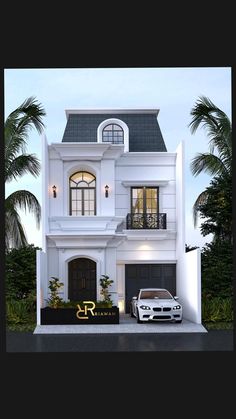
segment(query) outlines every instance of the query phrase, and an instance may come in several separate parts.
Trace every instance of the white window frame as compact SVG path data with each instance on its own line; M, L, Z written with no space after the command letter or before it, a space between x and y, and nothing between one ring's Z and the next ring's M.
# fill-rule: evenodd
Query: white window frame
M103 143L102 138L103 129L108 125L111 124L116 124L120 126L123 130L124 134L124 152L128 152L129 150L129 129L126 123L119 119L115 118L109 118L111 119L107 119L101 122L97 129L97 139L98 143Z

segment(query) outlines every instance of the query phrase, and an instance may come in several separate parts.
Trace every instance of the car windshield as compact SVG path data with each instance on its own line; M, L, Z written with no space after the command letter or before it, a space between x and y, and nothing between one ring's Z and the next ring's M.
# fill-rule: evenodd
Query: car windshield
M141 299L153 299L157 298L162 299L171 299L173 298L170 293L166 290L147 290L145 291L141 291L140 298Z

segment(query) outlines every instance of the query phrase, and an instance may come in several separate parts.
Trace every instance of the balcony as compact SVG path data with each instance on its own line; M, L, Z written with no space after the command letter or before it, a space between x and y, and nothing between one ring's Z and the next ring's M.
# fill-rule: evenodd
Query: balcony
M139 213L131 214L133 213L128 213L126 219L126 228L127 230L136 229L162 229L166 230L166 213L157 213L159 214L151 213L153 214L147 213L148 214Z

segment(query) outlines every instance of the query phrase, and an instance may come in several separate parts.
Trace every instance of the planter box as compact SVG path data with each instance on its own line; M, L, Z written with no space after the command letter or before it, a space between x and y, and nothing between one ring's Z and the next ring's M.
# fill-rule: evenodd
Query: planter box
M78 312L78 308L61 308L55 309L47 307L41 309L41 325L54 325L87 324L119 324L119 308L115 306L111 308L96 308L93 310L93 314L88 310L86 314L83 312Z

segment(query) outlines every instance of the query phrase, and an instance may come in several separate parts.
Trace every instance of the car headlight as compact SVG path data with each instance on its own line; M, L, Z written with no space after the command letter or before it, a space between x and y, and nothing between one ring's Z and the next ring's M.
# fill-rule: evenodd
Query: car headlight
M140 308L144 310L150 310L150 307L149 306L141 305Z
M181 309L181 306L179 305L177 305L173 307L173 310L177 310Z

